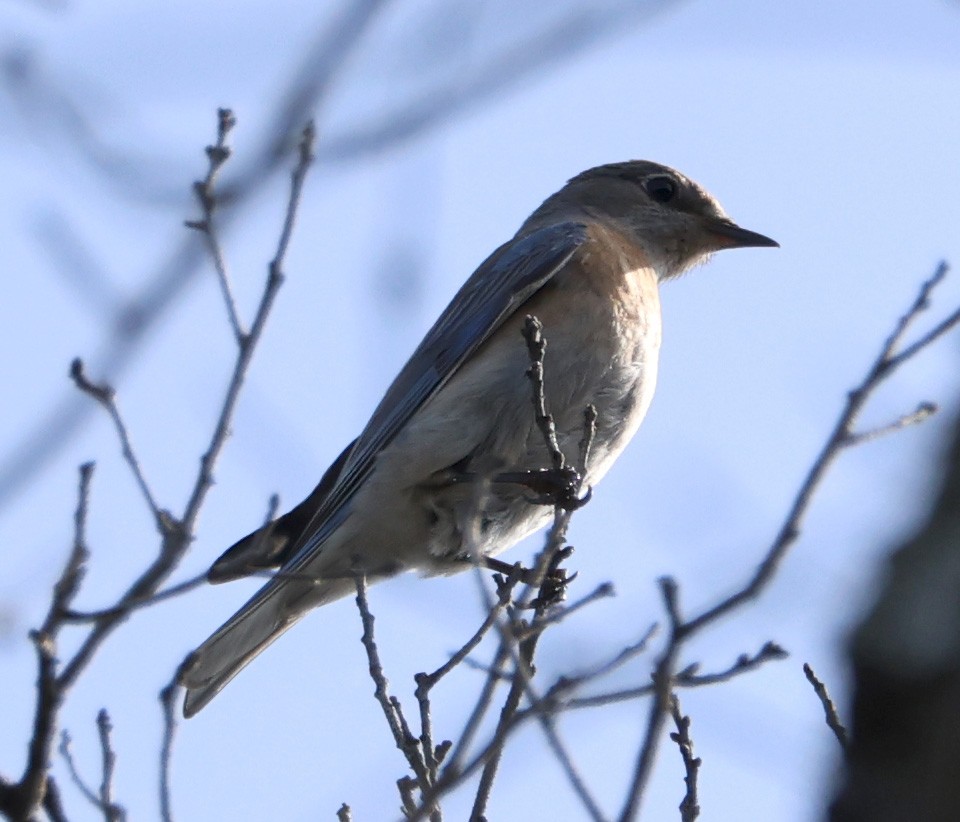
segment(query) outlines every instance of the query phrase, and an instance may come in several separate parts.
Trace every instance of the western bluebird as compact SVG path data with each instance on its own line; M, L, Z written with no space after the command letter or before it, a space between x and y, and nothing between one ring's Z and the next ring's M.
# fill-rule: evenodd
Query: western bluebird
M210 568L210 582L221 582L268 569L280 569L257 594L183 662L178 679L187 690L183 712L190 717L206 705L240 669L310 609L351 593L356 570L375 580L414 568L428 575L458 572L507 548L549 521L552 511L532 503L523 485L494 482L481 495L465 479L528 471L551 464L535 422L527 379L528 355L520 333L525 314L539 317L548 343L547 396L561 450L571 459L577 452L585 406L592 403L598 411L595 437L584 482L593 485L605 474L640 425L654 392L661 332L658 286L723 248L778 245L774 240L736 226L708 193L675 170L648 161L633 161L599 166L577 175L533 212L514 237L491 254L461 288L397 376L359 437L340 454L308 497L288 513L237 542Z

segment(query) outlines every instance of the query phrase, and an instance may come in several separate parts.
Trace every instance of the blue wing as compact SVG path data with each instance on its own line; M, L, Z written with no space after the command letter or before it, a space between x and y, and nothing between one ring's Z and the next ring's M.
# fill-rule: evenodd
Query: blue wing
M566 222L545 227L503 245L487 258L454 297L391 385L355 444L336 483L305 530L305 536L284 570L294 572L309 560L347 516L346 504L369 475L377 455L386 447L420 407L442 387L464 361L569 261L586 239L586 226L576 222Z
M177 678L187 689L183 714L192 716L211 700L237 672L296 620L278 595L287 588L349 514L349 501L372 471L377 455L388 445L418 409L444 385L462 363L516 311L563 268L586 240L586 226L570 221L541 229L503 245L478 268L440 317L394 381L355 444L344 452L327 474L307 503L318 505L290 559L284 563L279 574L271 579L235 614L183 662ZM218 580L238 576L236 565L249 568L242 545L257 536L257 532L230 549L213 570ZM317 601L343 595L342 580L326 580L311 588Z

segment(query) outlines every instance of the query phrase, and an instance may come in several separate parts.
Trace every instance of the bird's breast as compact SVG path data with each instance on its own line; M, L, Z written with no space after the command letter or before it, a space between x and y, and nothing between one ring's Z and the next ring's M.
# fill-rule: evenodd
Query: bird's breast
M563 273L556 284L559 299L547 302L541 319L548 344L545 388L548 405L557 420L558 434L568 459L575 460L582 430L583 411L588 404L597 408L597 428L592 447L593 457L588 466L588 480L592 483L600 479L636 432L650 404L655 389L661 334L661 319L657 277L652 268L623 254L611 258L609 246L601 253L593 253L588 244L573 267Z

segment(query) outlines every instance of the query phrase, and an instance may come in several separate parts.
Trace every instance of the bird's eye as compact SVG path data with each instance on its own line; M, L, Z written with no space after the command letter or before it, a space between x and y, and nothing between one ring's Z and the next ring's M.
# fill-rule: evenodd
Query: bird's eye
M657 202L662 203L667 203L677 194L677 183L671 177L665 176L655 176L646 180L643 185L645 190L650 197Z

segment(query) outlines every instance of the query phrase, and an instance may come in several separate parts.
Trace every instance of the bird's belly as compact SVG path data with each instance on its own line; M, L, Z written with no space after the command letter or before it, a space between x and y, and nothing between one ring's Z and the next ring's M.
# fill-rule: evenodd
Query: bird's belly
M497 554L549 522L553 512L550 506L530 504L531 491L517 484L496 482L499 473L549 468L553 463L535 417L532 385L526 374L531 362L521 332L524 316L513 316L416 414L377 459L376 467L350 507L377 514L353 517L343 529L344 545L327 555L349 553L365 567L384 565L384 572L415 567L428 574L462 571L469 556ZM527 304L542 321L546 345L544 391L547 410L554 418L557 440L568 464L578 465L587 405L598 409L586 480L592 486L603 476L636 431L650 403L655 386L660 338L659 306L654 282L651 296L640 316L627 316L608 300L598 299L593 306L581 295L574 309L580 318L571 323L556 300ZM582 321L593 312L593 322Z
M422 484L422 504L432 516L430 556L440 561L429 568L433 572L450 571L442 562L450 556L467 553L497 554L549 522L553 508L529 503L531 492L519 485L490 482L477 494L476 489L442 483L443 470L452 465L471 473L495 478L497 473L548 468L553 462L536 421L532 385L526 374L531 362L520 330L524 317L512 317L508 334L498 334L488 349L470 363L437 401L437 417L451 420L448 433L437 438L441 442L449 436L460 443L458 456L442 465L437 485ZM547 411L554 419L558 443L568 465L579 465L586 407L593 404L598 414L585 480L591 486L600 480L636 432L650 404L655 387L660 340L659 304L655 284L640 316L626 315L607 299L585 307L582 294L577 308L581 318L593 311L595 321L573 322L550 309L557 301L529 306L542 322L547 344L544 365L544 397Z

